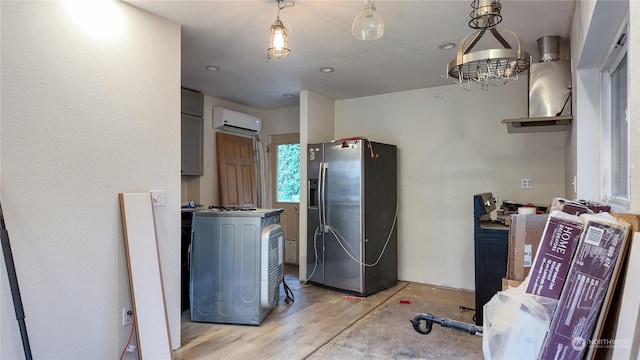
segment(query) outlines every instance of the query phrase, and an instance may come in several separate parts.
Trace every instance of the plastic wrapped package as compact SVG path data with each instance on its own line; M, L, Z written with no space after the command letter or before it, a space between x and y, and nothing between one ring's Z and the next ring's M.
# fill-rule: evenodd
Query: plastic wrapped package
M580 239L584 224L582 218L559 211L553 210L549 216L543 232L529 276L527 283L526 292L532 294L555 299L559 299L566 280L574 253Z
M550 325L558 300L542 297L525 293L523 286L512 288L497 293L484 307L483 348L484 358L488 360L513 359L537 359L539 353Z
M585 214L581 216L585 226L568 274L565 289L563 289L555 316L551 324L548 337L545 341L545 346L540 356L541 359L572 360L582 359L587 349L593 345L591 337L600 315L600 310L607 296L612 296L613 288L620 265L619 256L626 248L627 239L630 226L625 220L617 220L607 212L598 214ZM596 339L595 347L601 339Z

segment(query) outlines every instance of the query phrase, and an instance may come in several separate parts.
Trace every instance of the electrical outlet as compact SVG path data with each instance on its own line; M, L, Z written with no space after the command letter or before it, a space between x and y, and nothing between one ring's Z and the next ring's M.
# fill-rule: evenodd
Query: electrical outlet
M126 352L133 352L137 351L137 349L136 345L130 344L126 346Z
M124 326L128 325L132 323L132 314L131 310L127 308L123 308L122 311L122 326Z
M524 189L532 189L532 179L521 179L521 188Z

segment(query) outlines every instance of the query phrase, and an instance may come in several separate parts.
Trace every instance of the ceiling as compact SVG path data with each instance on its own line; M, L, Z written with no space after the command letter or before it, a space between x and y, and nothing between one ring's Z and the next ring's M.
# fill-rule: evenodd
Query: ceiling
M291 53L287 58L266 60L269 27L276 18L278 8L276 0L190 1L124 0L132 5L182 25L182 86L218 98L258 109L269 109L299 105L299 90L310 90L337 100L451 84L451 80L443 78L447 64L456 56L456 48L441 51L437 45L446 42L458 44L463 37L473 32L468 26L471 9L471 0L436 1L432 0L377 0L376 10L384 18L385 30L382 40L360 41L350 36L351 23L362 7L362 1L340 0L329 1L311 0L297 0L295 6L283 9L280 16L288 30ZM544 36L559 35L563 44L568 43L575 0L502 0L502 29L512 30L521 36L525 50L537 60L537 39ZM473 49L478 50L502 47L488 32ZM501 30L506 40L515 48L515 38ZM320 71L321 67L333 67L335 71L327 74ZM218 66L220 71L208 71L206 65ZM294 94L293 98L285 98L282 94Z

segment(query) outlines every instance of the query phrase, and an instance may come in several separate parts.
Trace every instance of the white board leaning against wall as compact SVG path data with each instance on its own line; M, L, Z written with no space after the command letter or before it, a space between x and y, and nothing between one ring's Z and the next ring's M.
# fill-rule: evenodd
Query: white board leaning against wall
M151 195L150 193L119 193L126 251L129 270L129 280L132 299L133 316L137 339L139 359L171 359L171 345L158 250Z

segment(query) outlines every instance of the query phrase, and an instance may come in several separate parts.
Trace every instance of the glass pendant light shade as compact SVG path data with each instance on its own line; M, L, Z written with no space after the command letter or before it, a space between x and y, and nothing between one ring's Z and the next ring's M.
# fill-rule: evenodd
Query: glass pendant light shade
M284 58L290 54L287 32L286 29L280 19L278 17L273 24L270 29L269 43L267 51L269 58L273 58L280 59Z
M364 0L364 5L361 11L354 20L352 26L352 35L359 40L376 40L382 38L384 31L384 25L382 17L376 12L375 1L371 0Z

